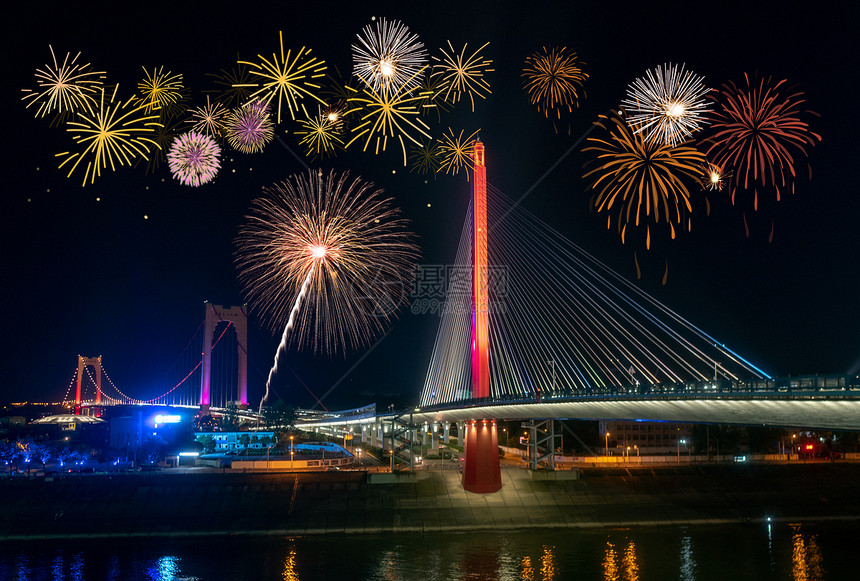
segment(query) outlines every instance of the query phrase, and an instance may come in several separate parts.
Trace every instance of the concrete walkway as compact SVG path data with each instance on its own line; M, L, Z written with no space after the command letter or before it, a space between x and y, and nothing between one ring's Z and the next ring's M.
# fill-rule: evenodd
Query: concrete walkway
M276 535L446 532L566 527L608 527L753 522L770 519L792 521L860 517L860 497L856 494L860 465L850 464L695 466L650 470L584 470L580 481L533 481L526 470L508 469L502 471L503 489L495 494L474 494L463 491L458 471L419 471L411 483L370 485L364 472L337 472L285 474L200 473L78 477L48 482L41 479L0 481L0 539L142 536Z

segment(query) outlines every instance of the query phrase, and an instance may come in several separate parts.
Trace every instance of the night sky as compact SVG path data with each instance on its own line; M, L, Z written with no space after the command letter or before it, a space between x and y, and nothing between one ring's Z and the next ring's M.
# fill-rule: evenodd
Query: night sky
M4 224L2 231L5 375L0 400L56 401L66 392L78 355L103 357L105 369L126 394L150 397L147 388L173 363L203 319L203 301L235 306L243 301L232 259L234 236L251 200L266 186L305 168L277 139L261 154L246 155L226 149L221 172L213 183L197 188L180 186L163 163L153 174L125 166L81 188L82 173L67 179L54 155L71 147L68 135L23 107L21 88L35 87L34 72L50 60L50 43L59 57L78 51L128 97L147 68L160 66L184 76L195 106L205 103L204 90L214 88L208 74L234 66L237 54L246 60L278 50L278 31L283 29L286 47L310 46L316 55L346 74L352 68L350 46L373 15L404 21L432 54L448 42L477 48L489 40L485 53L496 65L489 77L493 93L472 112L462 103L433 127L437 135L449 127L479 132L487 150L488 180L513 199L523 194L557 161L601 113L621 103L627 84L658 64L684 62L713 88L749 73L788 79L806 93L808 108L822 116L808 118L823 140L810 150L811 180L801 159L795 195L764 202L746 238L740 209L722 195L712 195L712 216L694 215L693 231L670 241L658 238L648 254L639 249L643 289L773 375L857 372L860 367L860 268L860 201L855 174L860 156L853 107L857 92L858 12L850 3L740 3L730 6L666 2L620 4L559 2L522 4L515 10L484 2L378 4L314 2L232 4L230 9L215 8L219 3L136 3L116 12L116 3L49 3L28 3L4 37L8 66L5 77ZM290 403L307 406L313 401L298 379L319 396L343 377L325 405L353 405L359 392L400 393L407 404L417 400L439 319L404 312L385 338L356 366L365 351L331 358L291 350L275 390ZM424 264L443 264L452 261L470 190L463 176L422 177L403 168L399 146L377 156L356 148L313 167L348 169L376 183L397 201L419 236ZM632 250L589 209L581 147L565 158L523 201L523 206L628 278L636 279ZM587 62L587 96L561 133L528 102L520 75L525 57L544 46L565 45ZM258 402L277 342L251 314L249 398ZM299 155L294 123L286 122L276 133ZM660 284L668 261L668 284Z

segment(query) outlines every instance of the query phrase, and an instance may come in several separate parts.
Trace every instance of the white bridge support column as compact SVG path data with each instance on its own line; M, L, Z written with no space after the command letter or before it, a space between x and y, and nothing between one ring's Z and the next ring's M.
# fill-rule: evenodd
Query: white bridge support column
M438 431L439 427L437 423L432 423L431 441L432 451L434 454L438 449Z
M446 445L450 443L450 422L443 422L442 427L443 425L443 441Z
M458 442L458 446L461 448L465 446L465 422L457 422Z

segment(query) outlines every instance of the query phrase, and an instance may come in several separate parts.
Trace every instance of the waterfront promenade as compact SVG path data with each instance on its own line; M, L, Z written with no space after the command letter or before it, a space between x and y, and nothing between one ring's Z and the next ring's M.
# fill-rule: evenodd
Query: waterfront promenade
M495 494L475 494L464 492L456 470L420 471L402 484L369 484L367 473L359 471L278 474L201 472L79 477L51 481L8 479L0 482L0 540L16 539L238 535L296 536L322 534L409 533L577 527L622 527L648 525L691 525L711 523L755 523L767 520L790 522L823 519L860 519L860 499L856 494L860 465L851 462L784 465L700 465L637 469L583 469L580 480L535 481L526 469L503 469L503 489Z

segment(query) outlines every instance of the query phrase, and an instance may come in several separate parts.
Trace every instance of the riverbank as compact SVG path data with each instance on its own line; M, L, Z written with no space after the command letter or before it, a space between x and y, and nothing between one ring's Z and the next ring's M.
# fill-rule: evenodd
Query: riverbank
M419 471L411 482L395 484L369 484L365 472L279 473L171 473L27 480L4 480L0 485L0 540L67 538L240 535L294 536L324 534L456 532L537 528L585 528L761 522L766 520L796 522L830 519L860 519L860 498L856 493L860 464L823 463L800 465L696 465L657 469L583 469L579 480L538 481L521 469L503 469L503 490L493 494L474 494L463 491L456 471Z

